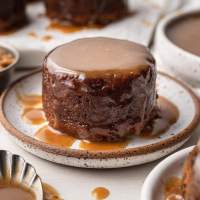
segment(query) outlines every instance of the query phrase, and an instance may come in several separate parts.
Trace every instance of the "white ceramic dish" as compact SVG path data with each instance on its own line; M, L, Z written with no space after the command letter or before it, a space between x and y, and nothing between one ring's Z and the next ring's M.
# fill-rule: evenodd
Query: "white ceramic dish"
M177 46L169 39L168 38L166 34L166 28L171 22L176 20L187 15L189 15L195 13L200 13L200 11L198 10L194 10L192 11L187 11L181 12L179 11L167 16L167 17L163 18L159 24L157 30L155 38L155 52L157 56L161 59L163 65L166 69L168 71L180 78L186 81L190 84L191 84L195 87L200 87L200 57L188 52Z
M7 49L7 50L13 54L15 59L14 59L13 63L12 63L3 70L1 70L1 72L9 68L11 68L17 64L20 60L20 55L17 49L15 48L11 45L4 42L0 42L0 47Z
M4 150L0 150L0 180L10 180L17 184L19 184L23 186L31 191L35 194L36 200L43 200L43 190L42 183L40 178L37 174L33 166L26 162L21 156L13 154L10 152Z
M166 158L153 169L146 179L143 185L141 192L141 200L164 200L164 185L169 178L174 176L177 177L181 177L183 165L186 158L193 148L194 147L191 147L184 149Z
M34 133L41 127L27 124L21 119L21 113L22 109L19 102L18 103L17 93L24 94L36 94L41 95L41 84L42 79L41 72L37 72L23 78L12 85L3 95L1 101L1 115L0 117L3 125L9 132L11 137L24 149L40 157L54 162L77 167L96 168L114 168L131 166L146 163L160 158L172 152L181 146L187 141L198 124L199 116L199 103L196 96L194 94L190 89L180 82L164 74L159 73L157 81L158 83L158 91L159 95L163 96L172 101L176 105L180 112L180 116L177 122L164 134L158 138L148 139L137 137L133 138L125 149L113 151L103 151L101 152L80 150L78 145L80 141L76 141L73 146L69 149L60 148L48 145L35 139L34 138Z
M10 81L13 71L20 59L20 55L19 53L13 46L3 42L0 42L0 48L2 48L6 50L12 54L14 58L14 60L11 64L6 67L2 69L1 67L0 71L0 93L7 87Z

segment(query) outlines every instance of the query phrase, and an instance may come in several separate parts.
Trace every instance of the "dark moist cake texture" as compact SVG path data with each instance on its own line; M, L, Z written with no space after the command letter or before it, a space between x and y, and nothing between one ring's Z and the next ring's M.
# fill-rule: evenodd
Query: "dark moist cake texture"
M166 31L168 37L173 43L187 51L198 56L200 56L200 11L199 13L189 14L183 17L181 17L176 20L175 20L168 25Z
M154 59L146 47L130 41L99 37L95 38L88 38L76 40L58 47L48 54L44 62L43 69L43 105L47 120L52 127L80 139L95 141L118 141L123 140L131 135L140 133L148 121L153 118L154 109L156 106L156 71Z
M45 0L46 8L48 17L54 20L56 20L62 23L68 23L74 25L82 26L87 25L105 25L109 23L117 20L123 17L128 14L128 9L127 0L72 0Z
M184 175L183 179L184 185L184 200L199 200L200 198L200 141L198 144L193 150L188 157L185 163L184 170Z
M1 0L0 3L0 32L4 32L12 30L17 28L20 27L26 23L25 4L26 4L25 0Z

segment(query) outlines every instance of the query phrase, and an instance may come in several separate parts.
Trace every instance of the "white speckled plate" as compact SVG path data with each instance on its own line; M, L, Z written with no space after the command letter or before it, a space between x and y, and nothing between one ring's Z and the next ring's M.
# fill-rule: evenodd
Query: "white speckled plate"
M42 76L41 72L36 72L21 79L14 83L4 94L1 99L1 111L0 118L3 125L8 131L10 136L24 149L40 157L54 162L77 167L100 168L116 168L137 165L149 162L160 158L172 152L181 146L187 141L198 124L200 111L198 99L190 89L182 83L167 75L159 72L157 82L159 95L165 97L175 104L179 110L180 116L178 120L168 131L158 138L151 139L147 139L135 136L126 148L121 150L97 152L92 151L80 150L78 146L80 141L77 140L73 146L67 149L55 147L44 143L34 139L34 133L41 127L27 124L21 119L21 114L22 108L18 102L16 91L22 94L36 94L41 95Z
M156 166L148 176L143 185L141 193L141 200L164 200L164 189L166 181L171 177L182 177L183 166L186 159L188 155L194 147L190 147L185 149L184 149L168 157Z

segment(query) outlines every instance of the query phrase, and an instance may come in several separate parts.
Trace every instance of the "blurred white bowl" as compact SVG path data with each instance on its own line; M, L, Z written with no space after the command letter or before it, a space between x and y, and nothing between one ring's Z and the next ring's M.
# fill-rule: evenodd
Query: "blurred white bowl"
M184 80L190 84L194 87L200 87L200 57L189 52L179 47L175 44L167 37L166 30L167 27L171 22L191 14L198 13L200 14L200 10L192 10L194 11L176 12L162 19L158 26L155 38L155 53L159 58L161 60L164 67L168 72L174 74L176 77Z

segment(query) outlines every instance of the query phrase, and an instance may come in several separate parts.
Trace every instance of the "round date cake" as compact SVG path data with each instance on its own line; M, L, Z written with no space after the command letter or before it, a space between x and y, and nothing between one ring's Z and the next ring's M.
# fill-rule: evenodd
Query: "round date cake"
M88 38L76 40L58 47L49 53L46 58L43 65L43 105L47 120L49 121L50 126L62 132L73 136L77 138L92 141L118 141L123 140L134 134L139 134L151 118L152 120L153 111L156 106L156 70L154 58L146 47L136 43L124 40L96 37L98 38Z
M64 23L68 23L74 25L82 26L89 25L104 25L122 18L128 13L128 9L127 0L73 0L45 0L46 9L47 15L50 19L60 21L58 22Z

